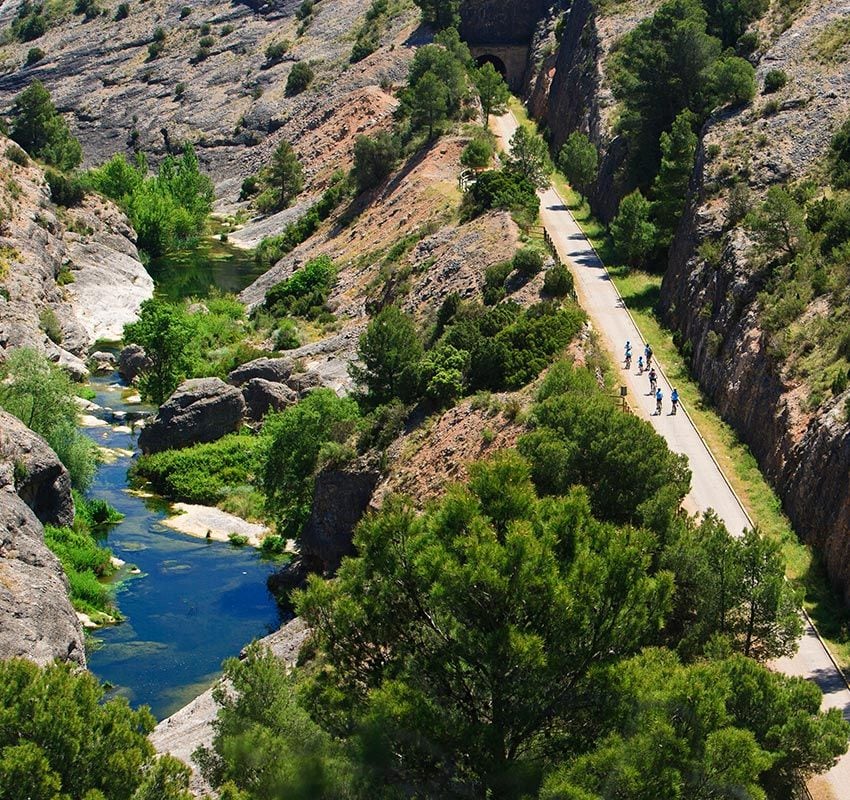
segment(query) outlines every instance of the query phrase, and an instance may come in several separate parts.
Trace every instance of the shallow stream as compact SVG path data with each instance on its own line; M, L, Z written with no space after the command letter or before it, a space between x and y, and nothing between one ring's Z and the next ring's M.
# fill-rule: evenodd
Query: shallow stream
M110 450L109 460L99 467L89 495L107 500L124 515L124 520L109 531L103 543L127 564L116 577L116 602L125 620L117 625L94 630L88 638L88 666L94 674L114 687L113 692L126 696L133 705L148 704L158 720L168 716L211 685L224 659L236 655L250 641L276 630L280 623L278 608L266 587L266 579L276 566L254 550L182 535L161 524L168 515L168 505L161 500L128 492L127 473L136 452L136 436L122 416L152 409L126 402L118 374L92 378L98 410L91 413L108 424L84 430L99 445ZM253 279L252 262L212 242L208 246L218 254L210 260L199 254L190 268L180 255L168 264L161 263L157 292L174 299L189 295L206 296L213 285L225 291L239 291ZM138 568L140 574L131 574L131 566Z

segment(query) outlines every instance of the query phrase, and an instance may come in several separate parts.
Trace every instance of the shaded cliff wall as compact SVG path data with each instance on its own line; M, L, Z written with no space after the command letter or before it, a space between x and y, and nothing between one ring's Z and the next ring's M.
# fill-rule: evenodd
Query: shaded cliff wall
M461 36L469 45L492 44L519 44L526 45L530 43L540 19L545 16L552 4L552 0L515 0L511 2L507 0L465 0L461 10Z
M596 215L606 223L614 217L621 198L632 188L624 183L621 172L627 153L625 142L614 131L615 102L606 79L608 59L617 41L652 13L657 4L653 2L629 4L627 10L617 10L604 14L597 13L592 0L574 0L564 18L562 38L553 64L540 71L529 99L530 112L548 128L551 149L555 155L571 133L577 130L585 133L598 148L600 156L599 176L589 192L588 198Z
M729 195L733 181L747 182L751 193L750 208L759 201L769 186L817 174L835 130L850 114L850 63L821 64L810 57L813 38L843 12L835 3L815 2L764 52L757 70L760 87L768 69L783 69L789 76L788 86L768 99L777 101L777 113L763 114L764 97L758 97L750 107L716 115L704 127L685 212L671 250L668 269L662 287L661 308L666 321L678 334L685 352L690 354L693 373L722 415L748 444L768 480L775 487L798 534L820 552L833 583L850 603L850 432L844 409L850 392L840 393L813 409L808 405L809 388L801 378L792 376L774 354L770 336L760 328L759 291L765 283L745 229L728 221ZM714 264L700 257L699 244L713 238L722 246L722 257ZM831 314L824 298L814 301L806 314Z

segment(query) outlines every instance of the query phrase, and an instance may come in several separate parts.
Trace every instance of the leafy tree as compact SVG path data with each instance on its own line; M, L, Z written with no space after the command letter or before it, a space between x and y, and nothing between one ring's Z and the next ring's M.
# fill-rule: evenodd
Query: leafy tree
M701 0L708 13L708 19L709 29L712 34L720 39L724 47L733 47L745 32L749 24L763 15L768 8L769 0Z
M369 403L376 406L398 399L407 404L418 396L420 382L419 363L423 353L422 341L411 318L397 306L392 305L385 308L374 317L361 335L358 350L358 362L350 365L350 372L355 381L365 388Z
M459 24L461 0L415 0L417 6L421 9L423 22L435 25L439 29L455 27Z
M526 224L531 224L538 218L540 202L534 184L520 174L503 170L491 170L480 173L465 199L465 214L470 217L491 209L508 209L516 219Z
M512 137L510 143L510 152L506 168L511 172L525 179L538 188L544 188L549 185L549 177L553 169L546 144L541 137L531 132L525 126L520 126Z
M469 92L468 75L472 65L472 59L468 47L460 39L456 31L452 29L437 35L435 43L418 49L411 64L408 75L408 90L416 95L418 82L427 74L432 73L436 77L445 91L446 115L451 118L458 117Z
M763 537L756 531L748 531L742 539L733 539L715 514L708 514L698 527L689 527L667 547L661 562L677 574L676 604L668 625L683 654L689 656L701 653L715 635L719 634L727 638L732 648L746 656L762 661L793 654L802 631L799 605L792 587L785 580L785 565L778 545Z
M755 74L752 65L745 59L735 56L725 56L715 61L707 71L706 76L708 91L717 104L724 103L735 105L739 105L749 102L755 96L756 88Z
M12 110L12 124L9 136L32 156L40 159L62 170L72 170L82 162L82 151L79 141L72 136L66 121L56 110L48 91L39 81L35 81L16 97Z
M535 429L520 440L520 452L529 459L536 487L543 494L566 494L575 483L587 487L594 516L617 522L636 522L640 517L641 506L670 486L675 490L671 502L676 509L689 488L690 476L686 459L669 451L664 441L646 422L621 412L599 393L591 398L581 394L568 393L551 396L534 409Z
M258 645L251 645L244 660L229 659L223 667L229 690L219 684L213 692L220 707L214 727L212 747L201 747L195 754L205 776L216 789L227 786L226 791L249 792L253 799L295 798L301 800L344 800L356 797L353 765L346 759L344 749L314 722L298 702L296 684L285 663Z
M781 187L773 186L767 192L764 202L749 215L746 220L747 227L752 231L761 247L770 254L778 252L788 259L793 259L807 246L810 237L805 218L805 212L788 191Z
M442 500L419 515L402 501L389 502L380 513L363 520L354 537L359 556L344 562L334 583L312 578L296 607L314 631L321 664L309 679L304 699L321 725L335 735L356 735L377 785L421 787L427 796L517 798L531 791L545 756L594 734L595 721L584 709L596 693L594 677L603 667L636 650L658 629L672 588L669 574L649 575L651 536L594 522L580 490L558 500L538 501L530 483L528 465L511 452L472 467L469 487L453 487Z
M567 266L557 263L546 271L544 278L544 292L549 295L555 297L565 297L574 293L574 282L572 274Z
M391 133L381 132L373 136L358 136L355 142L354 157L353 177L359 192L365 192L377 186L392 173L400 154L398 141Z
M559 165L570 183L580 194L585 195L592 184L596 179L598 171L598 152L595 146L586 135L578 131L574 131L567 139L559 154Z
M465 384L465 380L470 364L470 353L445 344L433 348L425 354L420 366L426 395L440 405L450 405L462 395Z
M74 389L66 373L40 352L29 348L20 348L12 351L0 367L0 405L45 439L68 470L75 488L86 489L91 482L98 462L97 450L93 442L76 428L77 410Z
M265 307L277 317L288 316L300 316L308 318L315 318L321 312L336 281L337 273L336 267L328 256L320 256L311 260L297 270L288 278L272 287L266 294Z
M591 750L549 776L540 794L541 800L582 800L600 797L664 798L685 797L703 800L738 797L763 798L793 797L800 782L813 773L828 769L836 757L846 750L848 726L836 709L820 714L817 688L809 682L775 673L739 655L682 667L671 652L650 650L618 666L610 684L615 696L614 729ZM793 742L794 730L800 731L800 739Z
M829 161L832 185L838 189L850 189L850 118L842 124L831 140Z
M322 448L329 443L342 444L352 432L358 417L358 408L353 400L339 398L331 389L318 389L281 413L267 416L264 428L268 448L261 476L262 487L266 498L266 507L276 520L279 530L291 536L298 536L309 515L314 486L313 477Z
M259 209L266 212L276 212L288 207L292 201L301 191L303 187L303 169L294 150L289 143L284 140L277 147L270 162L261 172L261 179L266 189L256 202Z
M124 340L143 346L150 364L140 376L139 385L142 395L155 404L162 404L177 387L189 366L189 346L194 332L182 308L152 297L142 304L138 321L124 327Z
M486 129L491 114L503 114L510 98L510 91L502 76L490 62L485 62L481 67L475 70L472 77L481 103L484 117L483 123Z
M147 735L154 729L155 721L146 708L133 711L122 697L104 702L104 689L89 672L72 670L70 666L56 664L41 668L26 660L13 659L0 662L0 795L3 800L55 800L60 797L72 800L93 800L106 797L117 800L190 800L188 789L189 769L169 756L157 758Z
M661 133L661 164L652 187L652 216L657 229L659 246L666 249L671 243L684 207L686 192L693 170L698 139L693 130L695 116L689 110L685 110L676 117L670 132Z
M433 138L435 130L447 119L448 109L448 90L435 73L428 71L416 82L411 91L410 100L414 125L418 128L427 128L429 140Z
M611 223L610 230L616 248L621 257L632 266L641 266L655 247L656 243L657 229L651 221L651 204L644 197L638 189L621 200L617 214Z

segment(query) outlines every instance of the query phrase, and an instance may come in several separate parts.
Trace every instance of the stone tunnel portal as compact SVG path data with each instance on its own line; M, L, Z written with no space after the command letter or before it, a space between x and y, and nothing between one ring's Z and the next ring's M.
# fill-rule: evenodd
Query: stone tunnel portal
M524 87L530 47L522 45L477 45L469 48L479 67L486 63L491 63L504 78L511 90L515 93L521 93Z

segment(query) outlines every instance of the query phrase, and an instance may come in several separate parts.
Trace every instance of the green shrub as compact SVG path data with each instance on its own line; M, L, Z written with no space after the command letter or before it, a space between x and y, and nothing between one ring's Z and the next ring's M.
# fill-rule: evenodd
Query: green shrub
M781 89L787 84L788 80L787 74L782 69L771 69L764 75L764 93L769 94L777 91Z
M477 133L465 147L461 155L461 163L465 166L475 169L481 169L490 166L495 153L495 147L491 135L486 131L475 132Z
M86 194L84 183L76 176L69 176L48 168L45 172L45 178L50 189L51 199L56 205L67 207L79 206Z
M55 312L49 307L45 307L39 314L39 324L41 329L51 341L57 344L61 344L63 337L61 326Z
M101 9L97 4L96 0L76 0L74 10L75 14L83 14L87 21L94 19L101 14Z
M199 27L199 34L203 37L210 36L212 30L211 23L205 22ZM213 44L211 40L210 45Z
M192 8L189 6L182 6L180 13L180 19L182 20L187 18L192 12Z
M250 175L242 181L239 199L242 201L247 200L256 195L260 190L260 185L258 177L255 175Z
M497 304L503 300L506 294L506 282L514 268L512 261L504 261L489 266L485 271L485 279L483 291L483 296L484 304L489 306Z
M388 177L394 169L400 155L400 148L398 140L391 133L381 132L371 137L359 135L355 141L354 154L353 178L359 193L364 192L376 187Z
M314 77L314 72L311 66L307 62L299 61L294 65L288 77L285 90L287 96L294 96L306 90Z
M245 535L239 534L234 532L228 533L228 539L231 545L235 547L243 547L249 544L249 538Z
M26 66L30 66L44 59L46 53L40 48L34 47L29 49L25 62Z
M467 194L465 202L466 208L465 216L470 217L491 209L500 209L509 210L522 224L531 224L537 218L539 211L539 200L534 185L528 180L519 175L503 170L482 172Z
M547 271L544 277L544 292L553 297L563 298L574 294L574 280L571 272L568 267L560 263L557 263Z
M236 487L252 483L262 466L262 454L266 443L263 437L240 434L231 434L213 443L200 444L192 447L141 456L130 471L133 480L146 479L157 493L171 500L208 505L215 505L224 499L229 491Z
M14 163L20 166L28 166L29 162L29 158L24 150L15 143L8 145L5 151L5 157Z
M82 149L78 140L72 136L66 121L56 110L49 93L39 81L34 81L16 97L12 110L12 124L9 134L12 139L33 157L38 158L61 170L71 171L82 162Z
M538 274L542 271L544 262L543 257L539 250L533 248L525 247L517 251L512 260L512 266L523 278L528 279Z
M125 19L129 16L130 10L129 3L123 2L118 5L113 20L117 22Z
M337 272L335 266L328 256L321 256L310 261L285 280L271 288L266 294L265 308L278 317L291 316L316 317L324 307L331 290L336 280Z
M269 65L275 64L281 61L290 48L290 43L285 40L270 43L266 48L265 53L266 60Z
M296 12L296 19L300 20L304 20L312 14L315 6L315 0L303 0Z
M164 50L165 46L164 41L154 41L149 45L148 50L148 61L152 61L157 59L161 55Z
M835 188L844 189L850 189L850 119L848 119L841 126L831 140L829 161L832 184Z

